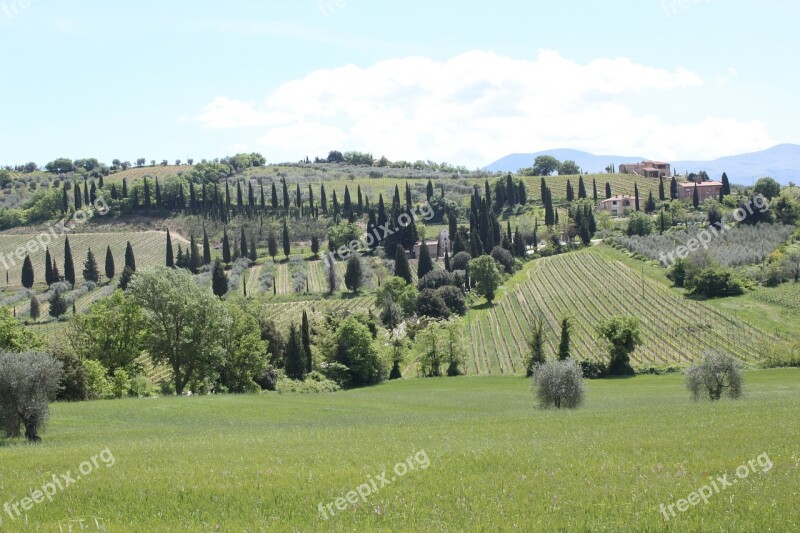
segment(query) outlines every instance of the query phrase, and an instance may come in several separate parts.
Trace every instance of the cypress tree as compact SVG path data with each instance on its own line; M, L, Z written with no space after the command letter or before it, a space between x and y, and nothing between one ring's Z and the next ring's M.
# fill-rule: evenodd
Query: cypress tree
M252 232L251 233L250 240L250 244L248 248L248 257L253 263L258 259L258 255L255 238Z
M449 272L452 272L451 264L448 250L445 250L444 263L445 270Z
M433 196L434 192L433 184L432 183L430 179L427 181L426 190L426 197L429 202Z
M113 256L109 245L107 248L105 260L105 274L108 279L113 279L115 272L115 266Z
M212 290L214 294L220 298L228 292L229 288L227 275L226 277L222 264L218 258L214 263L212 271Z
M728 175L724 172L723 172L721 180L722 184L721 194L723 197L731 194L731 190Z
M166 258L165 262L166 266L170 268L174 267L174 260L173 251L170 232L167 228L166 245Z
M289 330L289 335L284 354L284 367L287 377L296 380L302 380L305 378L307 365L307 356L304 350L302 340L297 328L294 322L291 322Z
M290 199L288 189L288 185L285 178L282 179L283 199L283 203L284 211L288 213L290 206Z
M296 206L301 212L303 206L301 189L300 188L299 183L296 184L295 201Z
M592 179L593 185L593 198L594 202L597 202L598 200L598 192L597 188L596 179L594 178Z
M640 200L638 188L638 184L635 183L634 186L635 206L635 211L640 211Z
M205 226L203 226L203 264L207 265L211 264L211 255L210 244Z
M284 223L282 237L283 250L285 255L288 261L291 249L290 244L288 227L286 222L284 219Z
M73 199L74 203L74 208L77 210L82 207L82 200L80 187L80 183L75 183L74 188L74 195Z
M524 206L527 202L527 194L523 180L519 180L518 184L517 195L517 201L519 204Z
M587 194L584 182L582 175L580 175L579 178L579 184L578 197L579 199L583 199L587 198Z
M36 295L32 295L30 302L30 316L32 320L37 321L40 316L40 304L38 299Z
M318 257L319 255L320 246L319 239L316 235L312 235L311 240L311 250L314 256L314 257Z
M649 214L649 213L653 213L656 209L656 204L652 191L652 189L649 193L648 198L645 203L645 212Z
M143 185L144 203L144 207L148 210L151 206L151 191L149 183L146 176L144 178Z
M49 301L49 310L48 312L52 317L57 318L63 315L67 310L67 303L63 297L61 291L56 291L51 297Z
M198 246L195 239L192 234L190 240L189 263L189 270L194 273L197 273L201 265L202 260Z
M664 184L663 176L660 176L659 181L659 199L660 201L664 201L666 200Z
M112 200L116 200L119 198L117 189L115 184L112 184L111 193L111 198ZM66 194L64 198L65 200L66 198Z
M606 199L608 199L612 197L612 191L610 182L606 182L605 187L605 191Z
M249 256L247 239L246 238L244 226L240 226L240 249L241 257L247 257Z
M126 245L125 258L125 268L131 269L131 273L136 271L136 265L135 258L132 246L129 240Z
M45 281L48 287L56 281L53 276L52 263L52 259L48 248L46 248L45 265Z
M404 249L398 246L396 252L394 271L394 275L399 277L405 280L407 284L412 284L412 276L409 263Z
M561 322L561 334L558 352L558 359L563 361L569 359L570 355L570 337L572 326L569 317L564 317Z
M270 227L269 231L268 240L268 252L274 261L276 256L278 252L278 246L276 234L274 228Z
M527 254L526 246L523 238L518 227L517 227L514 235L512 244L513 254L517 257L521 258L525 258Z
M698 209L700 205L699 194L699 190L697 185L695 182L695 186L693 192L693 205L694 209Z
M321 184L320 195L320 203L323 214L327 216L328 214L328 209L327 198L324 184Z
M678 185L677 180L675 176L673 176L671 180L670 189L670 198L673 200L678 199Z
M311 186L309 183L308 187L309 207L310 212L313 214L315 211L315 207L313 191Z
M223 234L222 247L223 257L222 261L227 264L231 262L231 250L229 241L226 230L224 227Z
M69 207L68 197L67 192L65 186L62 190L61 207L62 214L66 213L68 211Z
M119 279L119 286L123 291L127 290L128 284L129 286L130 281L134 274L133 270L126 266L123 270Z
M65 240L64 273L64 277L71 285L75 286L75 277L74 264L69 243L68 237L66 237Z
M433 270L434 268L429 252L428 247L424 241L420 245L420 251L418 263L418 278L420 279Z
M93 253L89 247L86 259L84 263L83 277L86 282L91 282L98 283L100 275L97 263Z
M25 259L23 263L21 275L21 282L23 286L27 289L31 289L34 284L34 272L31 260L29 255L26 255Z
M53 281L54 283L62 280L55 258L53 258L52 267L53 277Z
M573 188L569 179L567 181L566 196L567 202L572 202L574 199L574 193Z
M358 254L354 254L347 262L344 280L346 288L350 290L355 294L360 289L362 281L362 268L361 259Z
M128 195L127 179L123 178L122 185L122 197L127 199Z
M156 176L155 181L155 206L157 210L162 204L162 198L160 186L158 179Z
M311 348L311 337L310 326L306 310L303 310L301 326L301 340L306 356L306 372L309 373L313 370L313 360Z
M89 187L88 182L87 184L87 180L84 176L84 187L83 191L84 195L84 205L88 207L90 206Z
M94 181L92 181L90 191L90 195L89 197L91 206L92 205L94 205L96 201L96 189L97 189Z
M276 185L274 181L273 181L271 185L271 204L273 211L277 211L279 207L279 202L278 198Z
M188 268L188 254L184 255L180 242L178 245L178 249L176 257L175 266L178 268L184 268L184 269Z

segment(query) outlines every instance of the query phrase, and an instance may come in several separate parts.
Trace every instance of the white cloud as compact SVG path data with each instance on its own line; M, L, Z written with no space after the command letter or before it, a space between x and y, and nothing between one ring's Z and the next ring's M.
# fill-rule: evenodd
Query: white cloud
M766 147L773 143L763 123L701 116L692 124L673 124L669 119L674 111L691 99L686 93L704 85L700 75L680 67L670 71L636 64L626 58L599 58L583 66L552 51L540 51L535 60L521 60L481 51L471 51L442 62L420 56L382 61L366 68L349 65L339 68L314 71L302 79L286 82L259 102L247 102L228 97L218 97L205 107L196 120L206 129L253 128L253 140L271 160L296 160L306 155L325 155L329 149L360 150L395 159L432 159L477 167L513 152L528 152L564 146L601 153L687 159L714 157ZM647 111L636 110L633 102L645 102Z

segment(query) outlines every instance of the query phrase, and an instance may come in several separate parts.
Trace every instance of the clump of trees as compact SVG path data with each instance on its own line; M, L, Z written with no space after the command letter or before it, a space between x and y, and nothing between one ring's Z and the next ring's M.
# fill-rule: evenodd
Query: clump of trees
M583 403L585 396L585 384L581 368L575 361L569 360L562 361L549 361L533 366L533 384L537 397L542 408L566 408L573 409L578 407Z
M614 316L600 324L597 329L600 336L608 342L609 350L608 375L633 375L634 371L630 364L630 356L638 346L642 344L642 339L639 320L635 317L629 316Z
M742 364L728 354L717 352L707 352L702 362L686 369L687 386L695 400L707 395L710 400L717 401L725 395L733 399L740 398L743 392Z

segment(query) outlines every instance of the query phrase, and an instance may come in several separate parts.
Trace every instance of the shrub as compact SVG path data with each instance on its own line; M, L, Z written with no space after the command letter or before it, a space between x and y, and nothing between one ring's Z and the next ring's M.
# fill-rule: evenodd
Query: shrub
M719 400L725 394L734 399L742 396L742 388L743 384L741 363L728 354L716 352L707 352L702 363L689 367L686 372L687 380L687 386L696 400L706 393L711 401Z
M128 392L130 396L137 397L150 397L154 395L154 388L144 375L137 375L130 380Z
M635 212L630 215L627 230L627 236L641 236L643 237L651 234L653 230L653 222L650 216L640 212Z
M85 401L88 397L88 392L87 377L85 369L81 361L71 352L59 347L51 349L51 355L62 364L63 373L60 385L60 389L55 398L60 401Z
M460 315L464 315L466 312L466 303L465 296L462 290L454 286L448 286L450 285L438 288L437 293L441 296L443 300L450 312Z
M503 268L505 272L510 274L513 273L515 265L515 260L511 252L499 246L495 246L491 252L491 257Z
M121 368L115 370L111 381L112 393L115 398L121 398L127 395L130 389L130 379L127 372Z
M342 389L339 385L318 372L315 371L308 374L304 381L293 380L283 376L279 377L276 388L277 392L282 393L316 393L335 392Z
M703 269L699 274L686 281L686 287L690 294L694 294L701 295L707 298L712 298L737 295L743 294L744 290L743 286L737 275L733 271L723 268L711 268Z
M350 369L346 366L340 363L334 362L323 362L320 366L321 373L328 379L334 382L342 388L349 386L350 378Z
M87 359L82 362L86 373L88 394L88 399L107 399L113 397L113 387L107 376L107 369L99 361Z
M421 278L418 283L417 288L421 291L425 289L437 289L444 286L453 285L453 274L444 270L437 270L430 272Z
M451 263L451 271L462 270L466 270L467 267L472 257L469 253L465 252L459 252L452 258Z
M262 390L275 391L276 389L279 378L279 372L273 365L268 365L266 369L260 375L255 377L254 381L260 386Z
M575 361L567 360L565 361L549 361L534 368L533 377L533 383L541 408L576 408L583 403L585 395L585 384L580 366Z
M49 402L56 399L62 377L62 364L49 354L31 351L20 353L0 351L0 421L8 437L17 437L20 433L20 426L25 427L25 438L31 442L37 442L41 440L38 433L46 422L49 415Z
M587 379L597 379L607 377L607 368L605 364L596 361L582 360L579 363L583 377Z
M419 315L434 318L443 318L445 319L450 317L451 312L444 299L438 291L428 288L421 291L417 300L417 311Z

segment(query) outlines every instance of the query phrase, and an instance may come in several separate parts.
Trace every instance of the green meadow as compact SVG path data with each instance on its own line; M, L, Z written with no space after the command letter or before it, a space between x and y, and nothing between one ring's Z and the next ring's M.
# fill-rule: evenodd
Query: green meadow
M332 394L177 397L55 404L42 445L28 446L19 441L0 441L0 503L20 501L57 474L78 473L78 466L107 448L114 458L54 495L14 520L4 513L1 529L9 531L59 531L59 525L80 517L100 517L108 531L238 531L509 530L532 531L791 531L800 529L800 369L747 371L744 400L692 401L681 376L645 376L589 382L585 406L574 411L539 410L528 380L516 377L476 377L401 380L370 388ZM766 453L774 468L754 473L667 521L658 506L681 500L718 476L733 475L737 467ZM352 505L343 498L360 486L382 477L391 482ZM336 515L324 518L319 507L331 503ZM395 476L396 463L414 464L401 476Z

